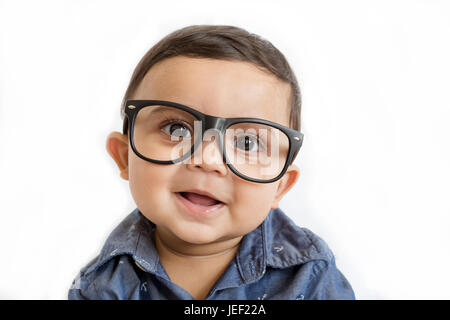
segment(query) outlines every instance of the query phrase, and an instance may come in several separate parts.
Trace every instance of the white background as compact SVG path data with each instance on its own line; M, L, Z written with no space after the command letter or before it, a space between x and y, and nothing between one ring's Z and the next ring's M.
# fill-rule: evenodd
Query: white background
M80 268L98 253L111 230L135 207L127 182L119 177L119 171L105 149L106 136L112 131L121 131L120 103L136 64L149 48L170 32L190 24L223 24L236 25L266 38L284 53L298 77L303 95L302 123L305 141L296 162L302 170L299 182L279 205L297 224L308 228L323 238L335 254L338 267L351 283L358 299L450 299L450 239L450 151L450 7L447 1L163 1L0 1L0 299L66 299L69 286Z

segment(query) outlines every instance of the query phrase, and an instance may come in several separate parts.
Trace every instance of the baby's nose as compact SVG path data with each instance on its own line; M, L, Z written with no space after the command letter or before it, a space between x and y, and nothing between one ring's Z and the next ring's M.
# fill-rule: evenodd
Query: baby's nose
M228 172L226 166L223 161L223 156L218 135L214 135L210 136L206 136L196 150L193 158L188 165L191 168L201 168L208 171L216 171L222 175L224 175Z

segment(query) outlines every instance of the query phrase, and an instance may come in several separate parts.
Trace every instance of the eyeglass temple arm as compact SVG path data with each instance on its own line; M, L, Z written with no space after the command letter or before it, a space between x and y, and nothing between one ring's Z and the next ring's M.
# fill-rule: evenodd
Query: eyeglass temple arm
M128 116L125 115L123 123L123 130L122 130L124 135L127 135L128 131L127 133L128 129Z

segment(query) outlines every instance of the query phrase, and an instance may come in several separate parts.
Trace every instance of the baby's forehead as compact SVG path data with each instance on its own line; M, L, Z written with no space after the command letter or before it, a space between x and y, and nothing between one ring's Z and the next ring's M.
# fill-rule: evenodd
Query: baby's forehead
M283 104L257 103L238 103L231 101L225 101L218 99L213 102L210 98L206 101L200 101L197 99L191 99L184 97L178 97L174 96L162 100L176 102L188 106L205 114L218 117L231 118L258 118L280 123L284 122L283 117L286 113L287 106Z
M212 59L198 59L182 57L175 57L161 61L152 67L144 77L133 96L133 99L147 99L171 101L188 106L209 115L231 118L238 117L260 118L283 124L288 125L290 105L290 84L281 81L273 75L261 70L257 67L250 63Z

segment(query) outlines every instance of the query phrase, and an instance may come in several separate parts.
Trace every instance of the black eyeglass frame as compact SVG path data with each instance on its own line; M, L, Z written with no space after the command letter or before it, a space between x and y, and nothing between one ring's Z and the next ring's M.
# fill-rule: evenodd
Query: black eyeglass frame
M127 135L129 130L129 137L131 146L136 155L144 160L154 163L163 164L174 164L185 160L193 154L202 140L205 132L210 129L215 129L219 131L219 144L224 162L234 174L248 181L260 183L270 183L279 180L285 173L294 160L300 149L303 142L303 133L280 124L263 119L257 118L227 118L217 117L203 113L195 109L179 103L162 100L127 100L125 107L125 117L123 125L123 134ZM202 132L195 140L190 152L175 160L162 161L148 158L138 152L135 146L133 137L135 120L139 110L150 105L160 105L172 107L180 109L191 114L202 123ZM289 149L287 159L284 167L278 176L268 180L256 179L244 175L235 169L228 160L224 144L224 135L227 128L234 124L244 122L249 122L267 125L278 129L285 133L289 140Z

